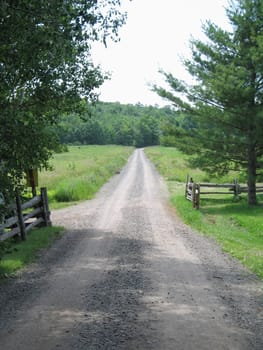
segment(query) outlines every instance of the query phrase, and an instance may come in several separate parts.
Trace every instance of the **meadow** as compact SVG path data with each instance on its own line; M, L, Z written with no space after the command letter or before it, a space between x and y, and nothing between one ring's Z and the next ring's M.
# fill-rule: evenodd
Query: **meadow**
M40 172L39 177L39 185L42 187L47 187L50 205L52 209L67 206L79 201L91 199L103 184L107 182L112 176L120 171L133 151L133 147L126 147L120 146L109 145L105 146L68 146L68 152L55 154L51 162L52 170Z
M199 169L193 169L189 167L186 156L174 148L154 147L150 147L145 150L147 155L155 165L157 169L167 182L171 195L171 201L179 216L189 225L203 234L214 238L221 246L223 250L239 260L245 266L260 277L263 278L263 198L258 196L259 202L257 206L247 206L247 197L243 194L238 201L232 196L215 195L205 198L201 198L200 209L198 210L192 208L192 203L186 200L184 196L186 178L188 173L193 177L196 182L216 182L220 183L233 182L233 179L238 177L238 173L232 173L222 178L212 178Z

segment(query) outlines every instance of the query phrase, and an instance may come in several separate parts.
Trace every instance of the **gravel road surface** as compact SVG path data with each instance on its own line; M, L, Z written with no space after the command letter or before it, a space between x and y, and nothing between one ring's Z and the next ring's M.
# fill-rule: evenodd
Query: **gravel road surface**
M213 241L201 236L182 223L170 207L166 188L162 180L144 154L143 150L136 150L123 170L104 186L95 199L75 206L52 212L53 224L66 226L66 232L62 239L56 241L50 250L42 252L38 261L23 271L14 279L1 286L0 305L0 348L4 350L103 349L171 349L175 350L208 349L263 349L263 318L262 283L233 259L224 254Z

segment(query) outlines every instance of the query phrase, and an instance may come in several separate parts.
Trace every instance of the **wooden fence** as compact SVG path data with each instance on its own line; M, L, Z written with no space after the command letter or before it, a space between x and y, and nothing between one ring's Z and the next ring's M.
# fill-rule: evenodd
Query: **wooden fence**
M200 199L200 189L199 184L195 183L191 181L188 181L188 178L186 182L185 197L186 199L191 201L193 204L193 208L195 208L199 209Z
M12 237L19 234L24 241L28 232L33 228L39 226L51 226L50 215L48 201L47 192L46 188L41 188L41 192L39 196L34 197L28 201L22 204L21 202L21 198L18 192L16 194L16 203L9 207L11 213L10 217L6 218L3 223L0 223L0 241L3 241L8 238Z
M185 198L193 203L193 208L199 209L200 203L200 199L201 195L230 195L238 197L242 193L248 193L248 186L239 184L235 179L233 183L227 184L205 183L195 183L191 177L187 176L185 191ZM256 187L256 193L263 193L263 185L258 184Z

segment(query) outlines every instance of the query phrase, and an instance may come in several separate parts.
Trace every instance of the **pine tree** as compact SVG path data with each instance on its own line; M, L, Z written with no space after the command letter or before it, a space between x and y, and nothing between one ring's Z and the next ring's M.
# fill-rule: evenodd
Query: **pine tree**
M195 164L212 173L225 173L232 169L246 171L248 187L248 204L256 205L256 179L263 164L262 160L263 150L263 10L263 0L237 0L231 2L226 12L233 30L227 31L210 22L206 23L203 28L208 41L191 40L192 58L184 62L187 70L194 78L195 83L189 86L184 82L178 80L172 74L163 72L170 89L166 89L155 86L154 90L161 96L169 100L180 110L187 114L187 126L173 127L169 132L175 136L176 146L194 157Z

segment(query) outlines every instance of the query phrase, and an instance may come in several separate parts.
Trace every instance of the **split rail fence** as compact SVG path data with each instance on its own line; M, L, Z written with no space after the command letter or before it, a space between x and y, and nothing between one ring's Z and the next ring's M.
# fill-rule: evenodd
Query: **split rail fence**
M187 176L185 191L185 198L193 203L193 208L199 209L200 205L200 199L201 195L230 195L238 197L242 193L248 193L248 186L240 184L235 179L233 183L226 184L206 183L195 183L191 177ZM263 193L263 185L258 184L256 188L256 193Z
M14 236L19 235L22 240L26 240L26 236L29 231L35 227L42 226L51 226L50 214L48 202L47 189L45 188L41 188L40 195L34 197L25 203L21 203L21 199L20 194L16 191L16 201L10 208L11 215L5 219L3 223L0 223L0 241L3 241Z

